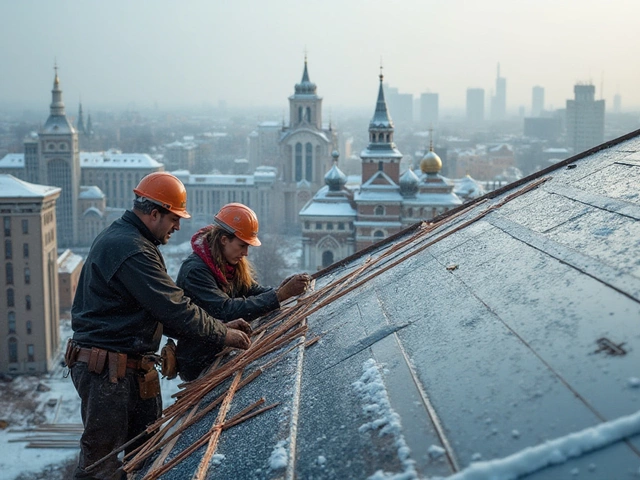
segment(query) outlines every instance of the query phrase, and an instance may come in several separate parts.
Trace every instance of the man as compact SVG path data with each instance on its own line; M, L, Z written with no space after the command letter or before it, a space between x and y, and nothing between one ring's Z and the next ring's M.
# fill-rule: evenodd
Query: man
M168 275L158 245L167 243L173 232L180 229L180 218L191 218L186 209L186 189L177 177L165 172L156 172L144 177L136 188L133 208L98 235L92 246L82 270L72 309L73 338L68 348L66 357L74 385L81 399L81 411L84 427L78 464L74 479L124 479L120 461L115 454L90 470L85 469L137 436L161 416L162 409L159 379L154 363L162 334L177 338L201 339L219 348L223 346L246 349L250 346L251 327L244 321L222 324L192 302ZM130 452L147 439L143 437L126 449Z

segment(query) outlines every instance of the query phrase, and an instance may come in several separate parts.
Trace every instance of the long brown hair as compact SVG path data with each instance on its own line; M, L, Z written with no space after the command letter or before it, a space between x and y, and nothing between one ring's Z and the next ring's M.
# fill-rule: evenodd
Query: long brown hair
M227 293L233 292L239 295L245 294L256 281L254 279L256 275L254 268L247 257L242 257L236 266L235 274L227 287ZM223 254L223 248L221 240L223 236L231 240L237 237L233 234L216 225L211 230L206 233L205 240L211 251L213 261L225 276L227 263Z

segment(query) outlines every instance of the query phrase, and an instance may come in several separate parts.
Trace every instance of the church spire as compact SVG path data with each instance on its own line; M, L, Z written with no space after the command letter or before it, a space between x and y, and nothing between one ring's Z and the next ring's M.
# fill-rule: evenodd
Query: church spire
M86 133L86 129L85 128L83 114L82 104L81 101L79 104L79 108L77 126L77 131L80 133Z
M62 92L60 88L60 83L57 70L58 70L57 63L54 66L55 74L54 79L54 83L52 93L52 102L50 106L50 115L55 116L65 116L65 109L64 104L62 98Z
M303 75L300 83L295 85L295 95L316 95L317 88L315 83L311 82L308 71L307 58L306 54L305 54Z
M380 81L378 96L374 115L370 123L370 127L381 128L385 128L393 130L393 123L389 114L384 94L382 67L381 65L379 77Z

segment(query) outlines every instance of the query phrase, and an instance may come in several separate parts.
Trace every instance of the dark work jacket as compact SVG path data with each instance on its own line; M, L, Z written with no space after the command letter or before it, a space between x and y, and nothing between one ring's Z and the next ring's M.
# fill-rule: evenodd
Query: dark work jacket
M222 348L227 328L192 302L167 274L164 260L158 248L159 242L139 218L132 211L126 211L122 217L114 222L96 237L82 269L71 312L72 316L73 339L83 347L97 347L128 354L140 354L158 351L163 330L166 335L176 338L199 338L216 348Z
M186 295L211 315L225 322L241 318L250 321L276 309L280 307L275 289L255 284L244 295L234 292L226 293L204 261L197 254L193 253L182 263L176 282L178 286L184 290Z
M182 263L176 282L194 302L200 306L210 314L224 322L242 318L249 321L280 307L275 289L254 284L244 296L238 296L234 298L235 293L227 294L219 284L213 273L202 259L197 254L193 253ZM186 381L195 380L215 359L221 348L216 349L197 339L179 339L176 351L177 363L181 378Z

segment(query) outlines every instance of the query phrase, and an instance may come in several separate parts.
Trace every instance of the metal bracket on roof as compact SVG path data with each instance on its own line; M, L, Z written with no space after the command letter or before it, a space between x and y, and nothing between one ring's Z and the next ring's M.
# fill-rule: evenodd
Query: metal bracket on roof
M597 339L598 349L593 353L598 353L604 351L607 355L618 356L626 355L627 351L623 347L626 342L616 344L612 341L605 337Z

